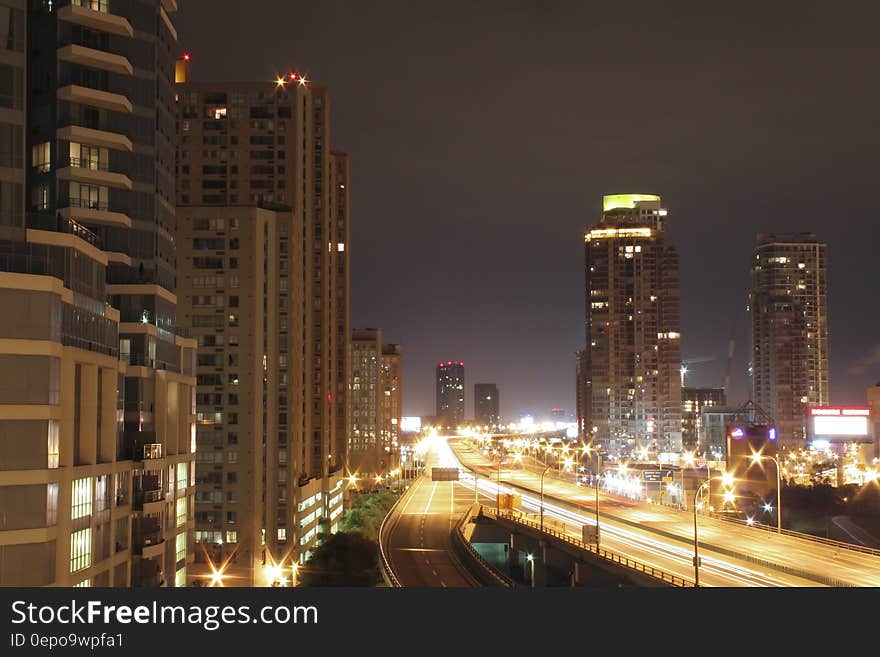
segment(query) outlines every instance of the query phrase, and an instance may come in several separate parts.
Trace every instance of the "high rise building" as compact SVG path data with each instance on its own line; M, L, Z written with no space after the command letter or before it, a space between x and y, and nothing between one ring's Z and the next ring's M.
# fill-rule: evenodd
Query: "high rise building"
M382 344L381 330L377 328L353 329L351 343L352 355L351 359L352 375L350 397L350 419L351 433L348 446L349 468L352 472L371 473L384 473L396 466L399 451L400 425L402 408L401 369L401 350L398 344Z
M436 422L447 428L454 428L463 422L465 413L464 374L464 362L447 361L438 363L436 370Z
M224 370L219 389L212 378L199 387L199 412L217 413L214 395L238 394L242 413L252 413L256 423L235 430L227 415L216 431L236 435L241 453L260 467L250 471L239 467L235 477L253 477L253 481L222 482L220 491L260 497L256 491L266 489L265 504L246 517L239 511L233 517L243 525L238 539L247 539L252 559L271 565L283 556L303 561L317 540L318 521L325 520L331 530L341 509L341 489L346 457L349 344L348 283L349 166L346 154L329 150L329 97L326 89L293 72L273 82L231 83L198 83L190 81L186 63L178 67L178 213L187 217L189 232L182 239L189 254L181 263L181 273L194 279L219 279L222 285L202 291L191 285L185 292L194 301L214 296L215 314L226 314L226 326L215 327L216 334L233 332L232 320L260 324L248 326L250 343L245 345L244 330L239 331L237 346L227 342L218 350ZM198 537L213 540L219 532L236 531L206 508L197 521ZM248 397L234 391L231 373L252 390ZM214 473L216 466L199 463L199 476ZM252 307L252 313L237 310L232 301ZM192 304L191 326L196 319L202 313ZM207 364L204 374L215 373L216 362ZM234 285L246 286L249 292L236 293ZM225 497L224 514L232 512ZM266 449L265 467L259 454ZM256 394L262 387L266 402ZM235 470L227 459L225 470ZM238 366L230 360L238 354Z
M752 262L752 285L749 297L752 354L750 370L753 400L774 419L782 449L798 448L804 439L805 408L809 405L827 405L829 400L828 321L826 271L826 245L819 242L813 233L794 234L759 234Z
M478 425L485 426L490 426L500 424L500 405L499 392L495 383L478 383L474 385L474 406L475 420Z
M726 406L726 396L724 388L705 388L688 386L681 389L682 397L682 448L687 451L695 451L699 445L699 438L701 434L702 414L703 409L718 406Z
M181 337L176 327L175 266L173 59L177 36L169 16L177 3L164 1L27 3L0 1L0 21L8 32L1 43L3 79L10 81L0 99L0 133L11 147L0 151L0 295L4 311L0 320L0 371L4 372L0 392L0 586L186 586L188 564L193 560L192 519L195 446L194 431L195 341Z
M679 376L680 355L679 268L677 250L665 240L666 212L658 195L621 194L604 197L602 219L585 234L586 282L585 423L611 454L624 454L646 446L662 451L681 451L681 390Z
M384 449L390 454L393 468L400 464L400 440L402 413L402 353L400 345L392 343L382 345L381 391L382 395L380 403L382 412L380 430L380 438Z

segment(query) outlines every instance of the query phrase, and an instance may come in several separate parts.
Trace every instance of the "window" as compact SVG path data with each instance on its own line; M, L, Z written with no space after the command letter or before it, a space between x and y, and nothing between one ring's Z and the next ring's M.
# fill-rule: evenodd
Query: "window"
M231 464L237 463L238 458L238 454L237 451L233 451L231 450L227 452L227 462Z
M231 327L238 327L239 325L239 316L236 314L230 314L228 317L228 325Z
M48 420L47 445L47 467L51 469L59 467L59 439L60 431L59 427L60 423L56 420Z
M176 561L180 561L186 559L186 532L180 532L176 537Z
M43 142L43 143L32 146L32 165L36 171L41 172L51 171L51 165L50 142Z
M277 528L277 540L280 541L286 541L287 536L286 533L286 528Z
M237 483L237 473L235 472L227 472L227 478L226 476L227 482L228 483Z
M226 543L237 543L237 531L233 530L226 530Z
M46 522L47 526L55 526L57 522L58 498L59 488L59 483L49 483L47 486L46 513Z
M230 276L230 287L233 288L239 288L240 284L239 282L239 278L237 274L233 274L231 275Z
M86 516L91 515L92 511L92 477L88 477L72 481L71 515L71 519L75 519Z
M187 462L177 463L177 490L181 491L185 490L188 484L188 466Z
M228 444L232 445L233 444L237 444L238 442L237 432L229 432L227 435L227 440Z
M92 563L91 538L91 528L85 528L72 534L70 541L70 572L73 573L90 567Z
M229 297L229 306L232 307L237 308L239 305L239 296L235 295L233 295Z
M187 501L186 497L181 497L176 500L176 526L180 527L186 524L187 518Z
M236 524L237 518L237 512L233 511L227 511L226 514L226 518L227 524Z

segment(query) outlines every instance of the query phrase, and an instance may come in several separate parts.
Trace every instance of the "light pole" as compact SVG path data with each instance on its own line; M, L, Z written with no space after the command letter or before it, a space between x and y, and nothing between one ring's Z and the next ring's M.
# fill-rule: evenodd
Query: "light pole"
M540 480L540 530L543 531L544 507L544 476L551 466L546 466L543 471Z
M776 479L777 483L776 487L777 495L777 533L781 535L781 483L780 464L776 458L768 455L766 456L756 452L752 457L753 462L758 463L765 458L773 461L776 467Z
M694 497L693 509L694 529L694 555L693 559L695 576L695 587L699 587L699 566L700 562L698 550L698 537L697 514L697 498L703 489L709 486L709 481L702 483L695 492Z
M596 536L596 547L598 552L599 546L599 490L601 478L601 455L599 451L592 449L589 445L585 445L581 450L590 454L591 456L595 454L596 458L596 473L594 481L595 497L595 514Z

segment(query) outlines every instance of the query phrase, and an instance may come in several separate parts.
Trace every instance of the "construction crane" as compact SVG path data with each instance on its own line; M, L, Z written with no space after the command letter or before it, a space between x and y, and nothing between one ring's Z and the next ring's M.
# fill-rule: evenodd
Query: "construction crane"
M680 372L681 380L681 387L685 387L685 378L689 370L688 365L696 364L698 363L714 361L716 357L712 356L707 357L702 357L686 359L681 360Z
M726 371L724 381L724 390L725 398L729 404L730 388L730 380L735 344L736 316L732 321L728 349L728 355Z

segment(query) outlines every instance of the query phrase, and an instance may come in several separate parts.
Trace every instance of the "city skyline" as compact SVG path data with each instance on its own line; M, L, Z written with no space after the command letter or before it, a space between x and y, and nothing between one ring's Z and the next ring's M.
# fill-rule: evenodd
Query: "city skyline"
M601 215L601 196L635 189L662 195L670 213L669 235L681 253L683 358L715 356L691 369L688 380L699 387L722 384L731 322L737 320L731 403L747 399L749 258L758 232L812 231L828 245L832 403L862 403L865 388L880 378L876 365L865 367L877 342L858 325L880 319L880 308L852 311L868 290L859 265L870 257L862 209L873 188L869 159L877 142L869 109L878 94L861 82L871 76L861 32L880 18L878 7L841 11L782 2L771 6L714 9L687 2L690 12L667 12L648 3L585 8L559 2L549 8L530 2L416 8L405 3L386 2L381 10L330 2L297 14L295 5L265 0L266 11L278 19L267 23L261 15L218 16L209 32L200 30L199 13L218 6L197 0L182 5L176 22L199 79L250 79L256 72L301 67L332 88L339 111L333 131L353 157L352 203L366 219L352 228L352 321L359 326L382 326L388 339L407 344L405 415L433 413L432 364L452 353L469 364L470 380L494 380L505 392L501 413L508 417L558 406L574 410L574 351L581 347L581 233ZM455 253L456 268L441 278L424 262L423 244L433 253ZM264 33L261 50L248 53L238 47L237 31ZM614 46L622 32L638 35L623 52ZM524 128L541 116L542 130ZM450 88L469 102L450 101ZM472 340L478 329L493 341ZM443 193L433 181L443 171ZM390 40L394 49L375 45Z

